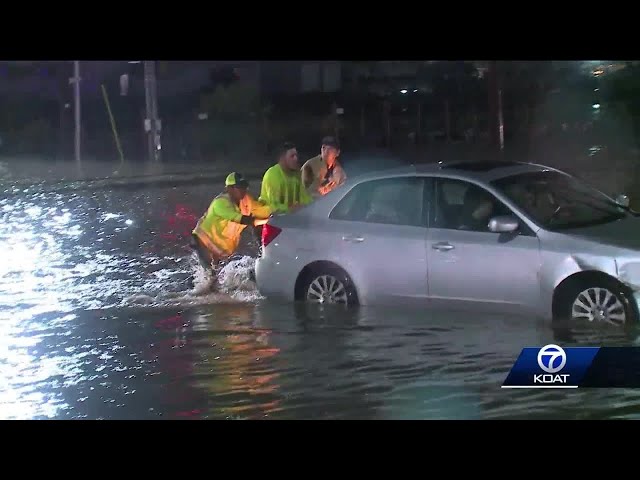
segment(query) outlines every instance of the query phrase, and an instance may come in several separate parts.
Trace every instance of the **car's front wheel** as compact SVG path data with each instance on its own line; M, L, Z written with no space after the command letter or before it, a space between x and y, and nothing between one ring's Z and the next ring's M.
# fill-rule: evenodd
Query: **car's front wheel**
M350 278L345 272L335 267L328 266L314 269L307 274L303 290L303 299L306 303L354 305L358 303L356 293Z
M605 323L621 327L638 322L638 316L631 302L630 295L616 282L603 279L591 283L579 282L565 292L561 317L570 318L574 321L581 321Z

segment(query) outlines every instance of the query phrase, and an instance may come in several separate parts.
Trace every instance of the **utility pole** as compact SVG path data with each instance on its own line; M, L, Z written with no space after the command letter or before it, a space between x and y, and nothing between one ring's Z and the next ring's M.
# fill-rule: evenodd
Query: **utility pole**
M74 61L74 76L70 79L70 83L72 83L74 88L74 107L75 129L75 158L77 166L81 168L81 108L80 85L80 61Z
M504 132L502 112L501 90L499 80L497 65L497 61L490 61L488 67L488 79L489 121L489 136L493 146L502 153L504 146Z
M157 94L157 89L155 61L144 61L144 70L145 92L146 109L145 130L148 136L148 151L149 161L153 163L158 162L160 158L161 143L160 141L161 123L158 117Z

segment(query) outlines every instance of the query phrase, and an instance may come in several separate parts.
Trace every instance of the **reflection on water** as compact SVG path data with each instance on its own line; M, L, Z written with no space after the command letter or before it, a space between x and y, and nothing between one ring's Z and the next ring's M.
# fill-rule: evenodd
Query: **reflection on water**
M307 419L570 418L636 418L638 394L632 391L506 391L499 387L523 347L556 342L562 345L637 345L637 333L613 328L554 330L534 319L394 309L344 309L272 304L261 299L248 277L256 249L249 234L239 257L223 270L219 287L212 291L210 278L198 268L187 243L193 223L213 195L209 187L191 187L183 189L152 189L128 191L86 191L82 195L30 192L1 200L0 249L5 254L0 265L0 418L245 419Z

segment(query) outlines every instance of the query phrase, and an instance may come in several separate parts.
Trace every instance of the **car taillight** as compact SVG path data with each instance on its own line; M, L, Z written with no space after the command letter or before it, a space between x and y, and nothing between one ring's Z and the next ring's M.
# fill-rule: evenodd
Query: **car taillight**
M282 229L267 223L263 226L262 231L262 236L261 238L263 247L265 247L269 244L281 233Z

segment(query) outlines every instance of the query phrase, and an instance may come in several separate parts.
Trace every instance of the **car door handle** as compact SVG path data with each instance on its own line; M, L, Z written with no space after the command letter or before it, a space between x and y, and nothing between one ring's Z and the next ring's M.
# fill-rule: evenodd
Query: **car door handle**
M433 244L432 248L439 251L447 251L451 250L455 248L454 246L447 242L441 242Z
M356 243L360 243L364 241L364 239L363 237L355 236L344 236L343 235L342 240L346 242Z

